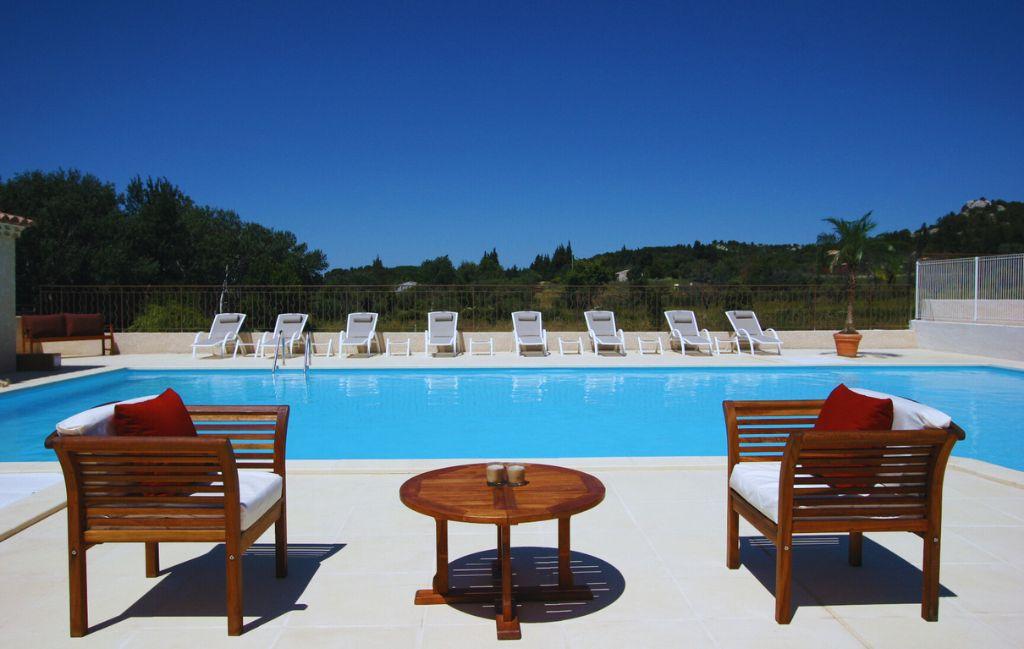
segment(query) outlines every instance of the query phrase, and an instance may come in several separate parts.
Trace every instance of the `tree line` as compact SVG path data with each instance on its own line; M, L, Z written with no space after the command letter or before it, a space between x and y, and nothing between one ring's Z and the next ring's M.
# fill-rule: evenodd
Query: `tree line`
M320 284L328 265L325 253L299 241L293 233L245 221L235 211L198 204L166 178L133 178L122 193L113 184L73 169L50 172L31 171L0 180L0 211L27 216L36 222L20 237L16 258L16 279L19 305L29 305L39 284L91 285L96 284L164 285L169 284Z
M778 245L733 241L713 241L620 250L577 258L570 243L560 244L551 254L539 253L529 266L503 266L496 248L484 252L479 260L455 263L447 256L426 260L418 265L386 266L379 256L369 265L328 270L326 254L299 241L293 233L245 221L235 211L198 204L166 178L133 178L120 193L114 184L76 170L25 172L0 181L0 211L32 217L37 224L25 231L17 247L17 303L29 306L39 284L214 285L313 285L324 284L395 286L407 282L450 285L559 283L570 285L601 285L621 278L632 284L781 284L808 284L838 282L828 272L828 249L834 241L825 233L812 243ZM915 260L925 257L1024 252L1024 202L978 199L914 230L904 229L875 235L872 257L865 266L873 281L889 284L911 282Z

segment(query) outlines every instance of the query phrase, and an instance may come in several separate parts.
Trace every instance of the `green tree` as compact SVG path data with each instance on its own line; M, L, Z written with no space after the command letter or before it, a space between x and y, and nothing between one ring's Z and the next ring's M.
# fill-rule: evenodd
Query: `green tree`
M857 333L854 323L854 306L857 284L857 274L866 268L873 243L870 234L877 224L871 219L872 211L857 219L842 219L831 217L823 219L833 226L833 233L823 241L830 247L827 251L830 271L846 273L847 279L847 297L846 320L842 333L851 334Z
M119 282L124 279L114 270L116 260L123 256L122 241L118 231L120 218L117 192L113 184L103 182L95 176L77 171L63 169L47 173L36 171L19 174L0 183L0 210L32 218L35 222L34 226L25 230L19 241L16 259L17 301L19 305L31 304L37 287L42 284L94 284Z

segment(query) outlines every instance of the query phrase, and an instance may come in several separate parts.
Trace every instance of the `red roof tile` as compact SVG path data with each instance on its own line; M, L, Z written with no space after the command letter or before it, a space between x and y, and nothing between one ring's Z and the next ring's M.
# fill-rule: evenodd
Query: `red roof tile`
M8 224L23 227L27 227L32 225L33 221L28 218L6 213L0 212L0 224Z

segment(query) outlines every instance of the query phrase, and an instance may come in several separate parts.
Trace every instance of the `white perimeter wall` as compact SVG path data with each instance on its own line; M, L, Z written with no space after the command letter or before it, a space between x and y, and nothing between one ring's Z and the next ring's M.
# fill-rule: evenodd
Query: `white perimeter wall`
M195 333L127 333L115 333L115 350L121 354L170 353L189 353ZM860 330L864 337L861 346L861 350L905 348L916 348L917 344L914 330ZM832 331L779 331L785 349L826 349L834 346ZM100 340L62 343L46 343L42 346L46 352L58 352L68 356L94 356L100 354ZM469 339L494 339L495 351L511 351L513 347L512 332L461 332L464 352L468 346ZM423 351L423 332L381 332L378 337L383 348L384 339L403 341L409 339L414 353ZM558 336L570 339L582 338L585 349L591 350L586 332L558 332L548 331L549 350L558 351ZM637 337L651 338L659 336L667 349L669 342L668 332L626 332L627 349L637 350ZM313 335L316 342L325 344L332 335L337 342L337 333L318 332ZM251 332L242 332L243 340L252 340ZM725 332L711 333L722 339L727 337ZM20 345L20 325L17 331ZM318 348L318 352L324 352L325 348Z
M942 322L915 320L910 323L921 348L994 357L1003 359L1024 361L1024 326L1012 325Z

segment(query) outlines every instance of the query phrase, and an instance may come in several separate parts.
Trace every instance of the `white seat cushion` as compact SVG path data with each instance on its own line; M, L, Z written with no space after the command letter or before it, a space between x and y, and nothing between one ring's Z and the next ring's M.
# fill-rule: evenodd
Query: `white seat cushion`
M852 391L866 396L885 399L891 399L893 403L893 430L917 430L925 428L932 428L945 429L949 427L952 421L950 416L932 407L901 397L870 390L858 388L851 388Z
M742 462L735 465L729 480L729 486L746 501L771 520L777 523L778 519L779 482L781 466L781 462Z
M279 500L282 494L283 479L275 473L250 470L239 470L238 479L240 502L240 526L242 530L248 529Z
M62 436L103 435L113 435L112 424L115 406L119 403L128 404L153 399L160 395L154 394L99 406L73 415L56 424L55 428L57 433Z

